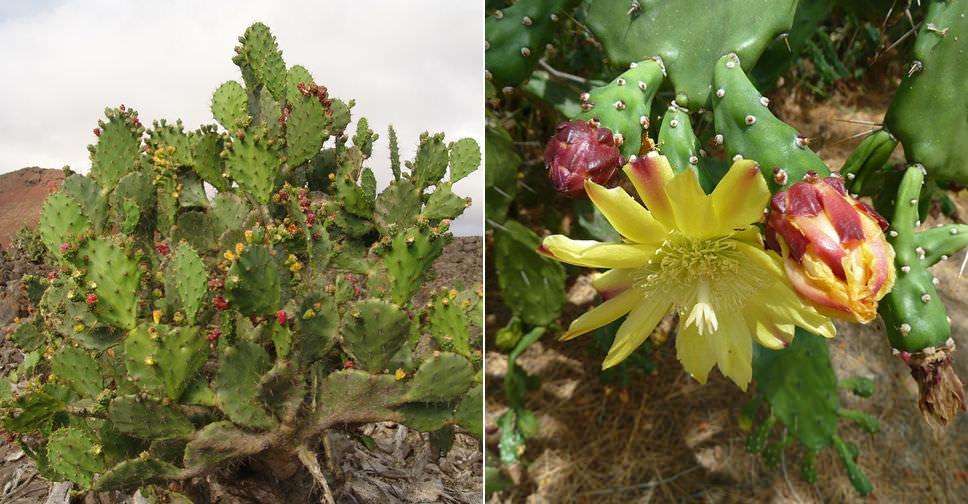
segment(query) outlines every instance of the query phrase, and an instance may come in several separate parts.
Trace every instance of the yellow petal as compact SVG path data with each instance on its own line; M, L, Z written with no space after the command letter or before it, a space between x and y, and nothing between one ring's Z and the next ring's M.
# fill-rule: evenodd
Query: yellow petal
M608 189L586 179L585 186L586 192L591 200L618 233L629 240L639 243L661 244L667 232L666 228L657 221L653 217L644 207L633 199L623 188L619 187Z
M592 286L605 298L610 298L633 286L641 273L634 269L613 269L595 276L592 282Z
M783 324L777 323L770 315L765 315L747 319L748 324L748 328L754 339L761 345L769 349L778 350L785 348L791 343L795 333L796 326L793 324Z
M732 229L719 227L710 199L704 192L700 184L695 171L691 169L687 169L674 177L666 186L666 190L672 209L676 226L683 233L689 236L702 238L729 233Z
M744 240L734 240L732 242L743 255L756 266L767 272L773 278L777 281L789 285L792 289L792 284L786 279L780 256L773 251L764 249L761 244L753 245ZM750 230L753 232L758 233L757 231Z
M804 304L791 287L780 283L775 283L764 288L759 298L765 309L769 310L777 324L795 324L816 334L831 338L836 335L836 331L829 318L819 313L813 308Z
M618 330L613 343L602 365L603 370L619 363L625 359L647 339L661 320L669 311L671 307L671 301L664 299L655 299L647 298L632 309L628 317Z
M710 196L719 224L723 228L739 228L760 221L763 215L763 210L771 197L766 182L755 161L743 159L735 162L716 187Z
M641 302L643 294L640 289L628 289L619 295L606 301L575 319L570 325L568 331L559 339L563 341L568 340L608 324L629 312L637 303Z
M573 240L563 235L553 235L545 238L542 243L539 252L550 256L560 261L579 266L603 268L634 268L646 265L654 253L656 247L648 245L602 242L590 240Z
M746 324L738 317L723 317L718 331L711 337L716 340L717 356L717 361L720 371L745 391L752 377L752 338Z
M680 326L676 339L677 358L686 370L698 381L703 384L707 381L709 372L716 363L716 355L706 338L699 334L698 329L695 325L684 327Z
M626 164L623 170L630 179L643 202L650 212L652 216L667 228L672 228L675 223L670 202L664 186L673 178L674 173L666 157L652 151L630 163Z

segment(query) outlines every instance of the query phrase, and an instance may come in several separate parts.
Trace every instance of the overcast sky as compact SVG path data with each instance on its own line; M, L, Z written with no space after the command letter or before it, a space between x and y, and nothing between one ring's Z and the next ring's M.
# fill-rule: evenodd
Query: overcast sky
M331 97L356 100L352 118L367 117L370 127L381 136L368 163L382 188L390 178L386 126L393 124L399 139L402 159L412 159L421 131L444 132L451 142L463 137L475 137L483 151L483 27L480 2L461 0L277 1L235 0L231 2L185 1L148 2L95 0L0 1L0 60L3 68L0 93L0 174L29 166L60 168L65 165L85 174L90 168L86 146L96 141L92 131L106 106L126 105L135 109L146 128L156 119L182 119L187 131L214 122L209 106L212 93L224 80L242 80L238 69L231 61L238 36L255 20L270 26L288 67L298 63L309 70L317 83L327 86ZM451 228L458 235L480 234L483 211L483 168L455 186L456 193L474 198L474 204Z

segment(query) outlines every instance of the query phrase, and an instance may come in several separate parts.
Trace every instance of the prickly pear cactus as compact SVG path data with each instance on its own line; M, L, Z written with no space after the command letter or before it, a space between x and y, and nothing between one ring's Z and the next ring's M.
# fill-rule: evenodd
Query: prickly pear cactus
M97 128L90 177L73 174L43 206L39 236L62 268L49 278L23 279L37 315L22 322L10 339L31 356L8 378L29 380L0 403L0 420L49 479L74 481L83 489L135 489L162 499L182 499L163 483L206 475L240 457L268 457L277 468L280 455L304 462L318 479L324 477L307 451L325 430L353 423L388 420L406 423L414 428L452 433L457 425L479 437L482 432L481 289L446 288L418 304L414 296L433 274L431 266L450 240L449 225L471 202L454 194L450 186L479 167L481 150L471 138L448 143L443 134L421 136L416 158L401 169L398 150L393 159L394 182L378 193L373 170L365 165L377 136L361 118L351 143L345 130L353 103L336 100L302 66L287 67L268 27L257 22L241 38L234 58L244 81L220 84L211 99L212 114L219 123L186 132L182 123L157 122L147 130L130 107L109 108Z

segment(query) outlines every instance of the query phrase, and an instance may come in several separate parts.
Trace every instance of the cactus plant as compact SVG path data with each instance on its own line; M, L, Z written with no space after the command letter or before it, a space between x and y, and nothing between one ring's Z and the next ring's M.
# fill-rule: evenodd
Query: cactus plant
M496 332L495 345L510 349L505 393L510 410L498 420L503 465L519 462L533 417L521 404L530 381L512 363L528 336L544 329L565 339L610 322L642 297L620 298L625 291L649 285L652 262L638 263L637 254L667 253L669 235L644 226L632 210L637 192L649 213L661 217L678 205L676 233L693 219L711 230L698 191L658 194L673 175L692 172L686 179L710 196L732 192L725 167L741 159L756 164L772 197L765 224L752 232L781 257L782 277L796 289L798 299L820 314L865 324L881 314L890 346L909 367L920 391L919 407L927 420L945 425L965 406L963 383L954 373L951 324L928 267L966 247L966 226L957 223L919 230L936 200L949 216L955 208L945 190L961 190L966 183L966 111L962 69L966 59L965 0L943 0L903 10L918 38L911 49L898 42L876 56L886 60L894 51L911 59L882 124L877 124L839 171L827 166L805 137L777 112L765 95L779 77L800 79L796 72L785 73L792 61L812 61L827 81L861 76L857 54L841 60L831 45L840 43L829 28L846 18L858 37L877 42L900 34L859 21L859 11L851 5L812 1L771 3L633 2L607 0L584 2L571 10L558 2L528 16L567 13L560 29L515 27L502 16L513 9L489 10L485 32L489 73L487 221L494 234L492 254L505 310L493 312L506 326ZM856 447L838 435L837 421L845 417L872 434L878 426L870 415L841 408L827 348L822 339L797 328L796 337L752 353L759 400L769 404L766 420L751 437L749 446L774 466L797 440L803 445L802 472L806 480L817 480L817 451L833 447L858 493L871 493L871 485L858 468ZM574 320L569 331L557 330L564 292L549 285L558 278L528 253L543 233L549 235L552 255L575 266L613 269L591 281L601 294L601 306ZM763 310L749 326L750 332L808 327L805 319L777 326L765 320L780 300L767 295L752 302ZM542 62L521 58L508 48L525 40L541 40L548 49L532 51ZM583 197L588 193L595 204L610 198L624 201L611 211L594 211L587 202L563 202L555 196ZM570 142L581 129L608 128L612 142ZM655 150L671 161L667 177L640 167L657 158ZM680 278L673 289L640 311L656 310L689 284ZM677 349L693 321L704 319L702 313L678 320ZM749 205L751 222L764 210L736 192L732 206ZM541 160L540 141L545 140L545 179L527 167ZM903 147L907 168L888 162L899 144ZM542 2L520 0L512 12L536 9ZM862 379L839 385L870 394ZM662 263L661 272L689 253L681 251ZM614 168L617 146L628 180ZM630 327L645 319L632 313L623 323ZM633 251L629 247L655 239L655 246ZM736 348L722 356L746 356L746 351ZM728 283L734 291L744 291L739 281ZM633 331L636 346L647 336ZM604 220L614 224L616 233L602 227ZM698 355L680 350L680 359ZM728 324L719 319L709 330Z
M462 427L480 437L482 388L480 340L469 330L478 302L473 292L441 298L441 303L417 304L415 294L432 274L431 265L449 241L448 225L470 202L453 194L450 186L479 167L481 150L471 138L448 143L442 134L423 134L416 157L379 197L368 159L377 136L362 118L350 145L344 133L353 103L332 99L303 66L287 68L269 28L257 22L242 36L234 58L244 81L220 84L210 102L217 124L186 132L181 122L158 121L146 129L131 108L107 109L92 156L91 177L74 174L43 206L39 235L62 267L59 277L24 279L37 315L22 322L11 337L29 356L16 375L44 385L16 390L0 402L3 428L21 436L22 444L48 478L74 480L83 489L136 489L161 499L185 499L162 484L210 474L242 456L278 459L280 453L307 464L315 478L325 478L306 451L325 430L352 423L390 420L430 429ZM454 347L432 348L452 337ZM398 156L390 169L401 172ZM217 192L205 194L204 181Z

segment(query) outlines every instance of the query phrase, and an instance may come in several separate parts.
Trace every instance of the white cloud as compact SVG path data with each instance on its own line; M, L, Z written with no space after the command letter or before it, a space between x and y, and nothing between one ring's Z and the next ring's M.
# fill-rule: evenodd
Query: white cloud
M208 104L214 89L225 80L242 80L231 58L238 38L253 21L263 21L273 30L288 65L301 64L338 99L355 99L354 118L367 117L371 128L382 135L368 164L383 184L390 178L386 126L393 123L400 141L402 159L411 159L421 131L446 132L449 141L470 135L483 147L482 16L477 2L438 0L335 2L237 0L232 2L175 1L150 3L99 0L76 1L41 1L28 8L0 8L0 57L7 68L0 82L0 121L0 173L28 166L59 168L66 164L83 173L89 169L86 146L96 140L92 131L106 106L126 105L137 109L144 125L156 119L182 119L187 129L214 122ZM480 234L483 210L483 168L456 187L460 194L474 198L474 204L451 228L458 234Z

